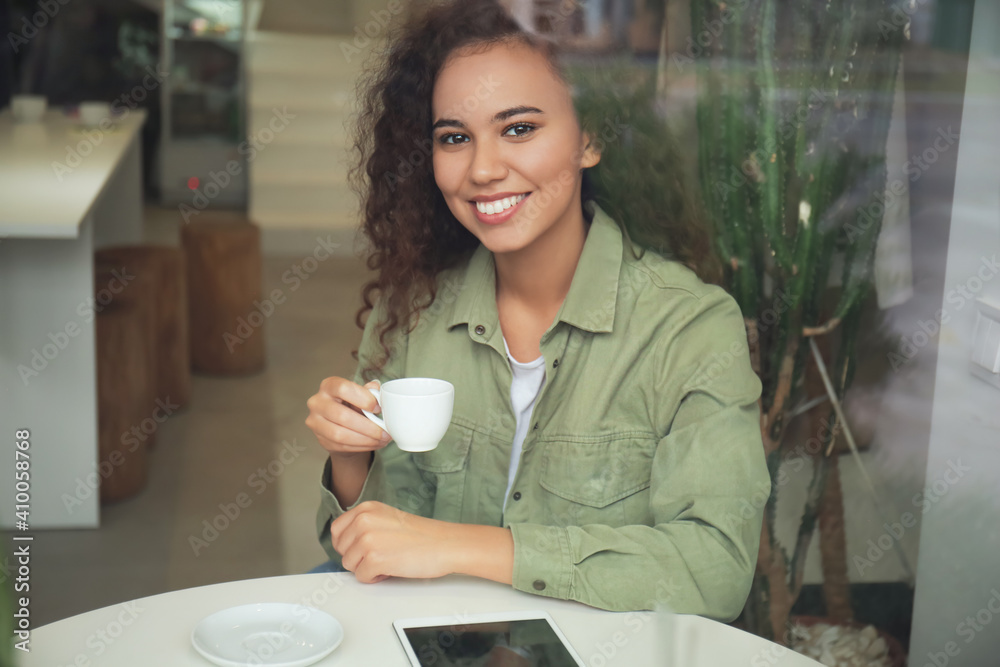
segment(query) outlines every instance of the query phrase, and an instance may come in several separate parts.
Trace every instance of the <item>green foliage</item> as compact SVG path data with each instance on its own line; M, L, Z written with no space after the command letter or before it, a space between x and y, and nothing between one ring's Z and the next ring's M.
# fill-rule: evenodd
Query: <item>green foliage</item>
M790 410L802 397L802 376L809 348L807 334L830 335L833 360L831 375L841 397L850 379L860 309L871 290L874 255L883 213L879 200L886 187L885 148L899 59L905 31L898 21L904 6L897 0L846 0L842 2L738 0L727 4L713 0L691 0L692 34L713 36L697 55L699 90L697 109L699 177L703 202L718 231L716 245L726 267L726 284L742 308L751 338L759 350L769 469L774 477L789 446L782 439ZM826 470L819 464L801 525L808 528L789 556L778 543L771 544L785 562L787 590L795 598L803 560ZM747 608L756 605L757 632L773 636L773 630L764 619L770 582L755 587ZM832 276L834 255L843 256L842 275ZM764 519L773 526L773 494Z
M719 280L716 258L711 255L705 220L685 176L684 159L668 125L656 102L655 71L624 60L595 67L580 63L568 69L578 116L583 127L591 136L601 154L600 164L588 171L587 177L594 197L609 215L622 223L631 238L641 246L686 263L703 277L713 281Z
M777 389L777 371L792 338L799 338L803 327L818 326L835 251L846 254L839 299L825 315L840 321L860 305L871 287L872 261L882 216L860 216L885 188L884 151L903 29L879 29L879 21L891 16L894 3L881 0L857 0L835 3L758 1L732 2L724 16L715 1L692 0L693 33L713 21L722 21L726 29L704 52L699 73L699 176L704 202L719 231L718 249L728 267L727 282L747 318L763 325L761 348L771 353L762 363L765 411L772 407ZM781 309L778 322L766 322L771 318Z
M722 281L743 310L763 387L761 407L765 417L764 439L768 465L775 483L783 460L797 443L785 442L784 429L793 408L803 399L803 379L811 334L828 337L829 369L836 393L842 397L853 375L854 349L862 308L872 289L874 254L881 226L886 181L885 150L900 55L906 30L898 18L906 16L903 0L732 0L690 0L694 47L670 65L695 68L698 82L696 164L698 202L687 200L683 174L695 159L677 148L657 99L655 72L624 63L597 69L581 61L568 69L582 125L601 140L602 161L591 174L598 201L643 245L680 258L699 255L693 230L707 216L715 251L726 270ZM769 609L774 594L795 600L828 469L822 456L815 466L795 543L789 551L774 540L776 491L765 506L768 546L781 566L758 574L744 615L752 631L774 638L776 618ZM659 0L660 16L665 16L666 0Z

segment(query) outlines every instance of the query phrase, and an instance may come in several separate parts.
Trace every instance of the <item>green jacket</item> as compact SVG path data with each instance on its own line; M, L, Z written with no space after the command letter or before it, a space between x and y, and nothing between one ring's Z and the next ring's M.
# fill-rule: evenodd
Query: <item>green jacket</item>
M757 556L763 507L770 489L759 428L760 381L752 369L741 311L723 289L702 283L687 267L649 251L637 260L615 222L597 207L570 289L556 319L540 339L547 370L505 513L503 507L516 421L510 399L512 373L505 351L495 300L494 255L481 244L466 263L440 273L438 295L412 332L395 336L392 357L379 377L382 382L401 377L434 377L450 381L456 388L452 423L440 446L428 453L403 453L392 443L377 453L357 503L375 499L415 514L447 521L509 527L515 544L513 587L519 590L618 611L651 609L662 601L675 611L728 620L738 616L748 594ZM317 526L322 546L338 562L329 539L329 522L345 511L330 491L329 459L324 470ZM384 311L377 303L364 330L355 382L366 383L359 370L379 348L372 329Z

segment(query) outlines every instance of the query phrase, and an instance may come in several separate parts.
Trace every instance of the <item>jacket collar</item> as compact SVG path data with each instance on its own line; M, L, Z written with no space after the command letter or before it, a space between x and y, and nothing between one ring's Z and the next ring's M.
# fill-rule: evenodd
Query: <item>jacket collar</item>
M566 298L556 317L556 322L562 321L580 329L596 333L612 331L614 319L623 249L622 233L617 224L598 206L594 204L594 216ZM449 328L462 323L468 324L470 329L481 325L486 329L483 335L489 339L499 324L495 295L495 265L493 253L480 243L469 260L465 273L465 285L456 298Z

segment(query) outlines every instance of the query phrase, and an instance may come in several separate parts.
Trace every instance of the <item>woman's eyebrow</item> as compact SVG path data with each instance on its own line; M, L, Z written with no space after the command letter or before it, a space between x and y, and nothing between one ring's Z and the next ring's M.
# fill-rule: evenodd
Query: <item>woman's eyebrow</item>
M507 120L512 117L523 114L543 114L543 111L535 107L521 105L503 110L495 114L491 121L494 124ZM465 125L461 121L453 119L438 119L431 128L434 130L443 127L451 127L464 129Z
M495 114L491 122L494 124L504 121L514 116L528 113L539 114L543 114L543 111L535 107L521 105L501 111Z

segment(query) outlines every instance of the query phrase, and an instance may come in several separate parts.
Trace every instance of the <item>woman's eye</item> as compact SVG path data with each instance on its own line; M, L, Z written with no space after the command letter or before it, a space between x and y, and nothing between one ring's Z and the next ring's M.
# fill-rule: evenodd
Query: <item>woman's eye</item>
M504 130L503 136L514 137L522 137L526 136L535 130L536 126L530 123L515 123ZM468 136L460 133L449 133L438 136L437 142L443 145L458 145L466 143L470 140Z
M465 135L453 133L441 135L438 139L439 143L446 145L455 145L465 143L468 139Z
M522 137L532 132L535 128L535 126L529 123L517 123L510 126L504 131L504 136Z

